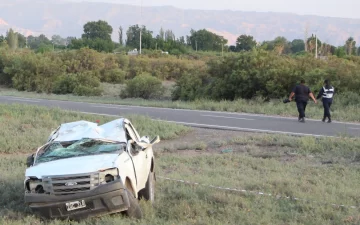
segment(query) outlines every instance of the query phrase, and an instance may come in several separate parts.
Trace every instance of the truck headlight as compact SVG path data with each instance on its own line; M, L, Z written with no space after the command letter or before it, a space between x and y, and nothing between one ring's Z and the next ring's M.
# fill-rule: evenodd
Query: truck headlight
M118 179L119 177L119 173L117 168L111 168L113 169L101 170L99 172L99 183L101 184L105 184L113 181Z
M25 182L25 186L26 190L27 191L31 193L44 193L44 189L43 187L42 180L38 179L31 178L29 179Z

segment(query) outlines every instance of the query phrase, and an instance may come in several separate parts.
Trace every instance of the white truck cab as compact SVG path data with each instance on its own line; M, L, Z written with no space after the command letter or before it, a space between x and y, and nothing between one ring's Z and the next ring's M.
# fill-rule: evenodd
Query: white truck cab
M25 189L25 202L38 216L50 219L79 219L124 211L131 217L141 218L142 213L137 201L142 198L154 202L154 189L155 181L153 145L161 141L157 135L151 142L147 136L141 137L128 119L121 118L102 125L86 121L80 121L63 124L51 133L46 144L38 148L36 152L28 157L24 183Z

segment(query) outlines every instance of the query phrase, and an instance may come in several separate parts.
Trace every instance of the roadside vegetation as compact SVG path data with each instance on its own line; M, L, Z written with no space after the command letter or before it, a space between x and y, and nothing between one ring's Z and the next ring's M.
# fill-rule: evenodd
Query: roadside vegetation
M195 129L188 130L182 126L152 121L145 117L134 116L130 118L141 134L152 132L159 133L165 140L159 143L155 149L157 167L156 201L153 208L146 201L140 203L146 217L141 221L135 221L121 215L115 215L81 221L76 224L209 224L248 224L360 224L360 192L358 188L360 184L359 174L360 170L360 143L359 139L336 138L293 137L289 136ZM26 165L26 156L47 138L51 130L63 122L85 119L105 123L113 118L82 114L38 107L15 105L1 105L0 110L1 135L2 139L0 143L7 150L0 153L0 224L10 225L25 224L43 224L40 220L32 215L29 209L23 205L23 182ZM173 181L162 180L160 176L211 185L250 191L262 192L274 196L258 195L248 192L237 192L226 190L218 190L204 185L190 185ZM68 221L51 221L47 224L68 224ZM338 207L330 204L356 206L356 208ZM163 135L165 131L172 134L170 138ZM294 196L304 200L293 200Z
M227 45L226 39L205 29L193 30L185 37L176 37L172 31L161 29L158 35L138 25L130 26L126 31L119 27L119 40L116 44L111 38L114 29L104 20L86 22L81 38L63 38L55 34L50 41L44 34L37 37L30 36L26 44L26 38L10 29L5 36L0 36L0 84L2 88L1 95L10 95L121 104L237 112L262 113L274 115L295 116L297 113L292 103L285 105L280 102L289 95L293 87L303 78L316 95L322 86L324 79L330 79L336 90L333 118L337 120L352 121L359 121L360 51L352 37L348 38L343 45L337 47L321 41L312 36L304 40L297 39L290 41L282 36L259 44L251 35L239 35L235 45ZM309 107L307 116L321 119L320 104L316 107ZM139 35L141 31L143 35L141 56L137 51L129 52L140 45ZM319 55L314 59L316 40ZM110 84L113 95L108 96Z

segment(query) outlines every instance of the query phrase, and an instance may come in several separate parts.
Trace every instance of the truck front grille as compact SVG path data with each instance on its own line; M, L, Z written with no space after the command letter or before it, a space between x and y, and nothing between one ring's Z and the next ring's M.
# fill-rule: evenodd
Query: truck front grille
M45 192L55 195L67 195L72 194L89 191L95 188L99 185L99 173L92 173L90 174L80 174L72 175L50 176L44 176L42 179L44 187Z

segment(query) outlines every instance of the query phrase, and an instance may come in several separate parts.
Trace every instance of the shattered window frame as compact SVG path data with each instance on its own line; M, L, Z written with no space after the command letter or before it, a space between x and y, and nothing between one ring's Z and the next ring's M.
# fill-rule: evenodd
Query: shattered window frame
M118 142L99 139L86 138L82 138L82 139L69 142L51 142L49 143L38 151L34 160L34 165L47 162L68 158L87 156L93 155L106 154L120 154L126 150L126 142ZM84 145L92 142L94 143L90 146L86 146Z

